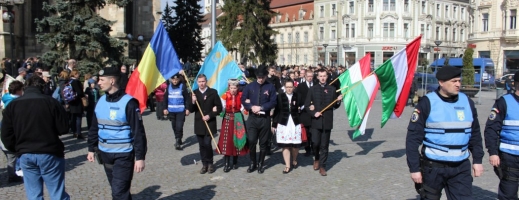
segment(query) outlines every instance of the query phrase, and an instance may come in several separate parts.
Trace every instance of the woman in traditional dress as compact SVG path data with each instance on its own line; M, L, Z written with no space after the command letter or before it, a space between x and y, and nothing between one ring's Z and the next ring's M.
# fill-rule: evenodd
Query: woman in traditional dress
M232 168L237 170L237 160L238 156L244 156L248 154L248 149L246 145L246 132L243 114L240 112L243 108L240 101L242 93L238 91L239 79L230 79L228 82L228 90L222 97L222 105L225 109L221 129L221 133L219 138L218 147L223 155L225 164L223 171L228 173L231 169L230 157L233 156Z
M297 95L294 91L294 82L291 80L287 80L284 85L285 92L278 95L277 99L277 103L274 114L273 125L273 131L276 135L276 140L279 147L283 149L282 152L286 167L283 171L283 175L290 172L292 168L297 168L297 155L302 142L301 133L301 128L299 120L299 107L300 103Z

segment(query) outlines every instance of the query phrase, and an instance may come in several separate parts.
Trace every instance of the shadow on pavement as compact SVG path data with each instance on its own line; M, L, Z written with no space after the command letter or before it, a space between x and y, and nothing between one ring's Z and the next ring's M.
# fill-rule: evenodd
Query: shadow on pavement
M354 139L353 138L353 132L354 134L355 130L348 130L348 134L349 138L353 141L369 141L367 140L372 139L372 135L374 131L374 129L372 128L367 128L364 135L361 135Z
M182 148L184 149L189 147L193 145L198 143L198 142L195 135L193 135L188 137L183 141L182 142Z
M328 159L327 164L326 162L327 169L325 170L329 170L331 169L338 163L343 159L341 158L348 158L352 156L348 156L346 152L342 152L342 150L336 150L333 152L329 152ZM312 161L312 166L313 164L313 159Z
M162 198L160 198L164 200L183 199L213 199L216 193L214 189L215 187L216 189L216 185L208 185L197 189L192 189L184 191Z
M372 141L374 142L369 142L355 143L358 144L363 150L361 151L354 154L356 155L367 155L371 150L375 148L379 145L385 142L386 141Z
M140 192L132 195L132 199L154 200L157 199L162 195L162 192L156 191L161 187L157 185L154 185L146 188Z
M70 171L81 165L85 164L86 161L87 163L86 155L79 155L75 157L67 157L66 153L65 156L65 169L66 171Z
M391 157L395 158L399 158L405 155L406 154L406 150L404 149L399 149L397 150L393 150L382 152L381 152L383 155L382 159L383 158L391 158Z
M478 198L475 199L497 199L497 196L498 194L492 191L487 190L480 188L482 187L474 186L474 184L472 188L473 196ZM496 186L497 188L497 185Z
M197 163L201 165L200 156L201 155L197 152L198 153L194 153L183 156L180 161L182 165L182 166L195 165L195 159Z

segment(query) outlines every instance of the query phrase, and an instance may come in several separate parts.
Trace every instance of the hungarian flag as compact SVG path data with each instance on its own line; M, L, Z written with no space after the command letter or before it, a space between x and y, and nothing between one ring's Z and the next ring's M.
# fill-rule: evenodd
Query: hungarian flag
M382 128L390 117L400 117L407 103L409 92L413 79L417 64L421 40L421 36L419 36L410 43L403 49L386 61L374 71L379 78L382 95L382 105L383 109L381 126Z
M369 102L369 98L366 98L365 94L361 92L363 89L362 87L358 88L358 84L363 84L360 82L370 74L370 65L371 55L367 54L345 72L339 76L339 80L341 84L341 91L344 95L343 100L345 107L346 112L348 116L350 127L355 127L361 124L362 119L364 118L366 109ZM360 91L362 95L357 95L354 91Z

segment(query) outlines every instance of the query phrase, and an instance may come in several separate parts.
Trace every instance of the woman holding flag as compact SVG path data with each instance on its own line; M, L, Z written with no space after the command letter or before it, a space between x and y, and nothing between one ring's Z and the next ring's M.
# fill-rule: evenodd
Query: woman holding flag
M238 79L228 79L228 90L222 97L222 107L225 109L221 129L221 133L219 139L218 146L221 152L224 156L224 172L229 172L231 169L230 157L233 156L232 169L237 169L237 162L238 156L242 156L247 155L248 149L246 146L246 132L243 114L240 111L244 109L240 101L242 93L237 90L240 82Z

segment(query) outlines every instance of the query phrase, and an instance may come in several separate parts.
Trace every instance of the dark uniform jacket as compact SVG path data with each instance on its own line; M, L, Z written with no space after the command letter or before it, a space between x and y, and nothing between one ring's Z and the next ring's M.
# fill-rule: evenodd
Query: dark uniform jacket
M286 126L288 122L289 118L289 116L291 116L294 123L296 125L300 124L299 115L299 109L302 104L300 101L297 93L293 93L293 95L290 102L286 93L280 93L277 97L277 103L276 107L274 111L272 127L277 127L277 124L285 125Z
M277 101L277 97L276 90L274 87L274 85L267 82L264 82L261 86L256 80L246 86L242 94L241 102L245 109L250 112L250 115L254 115L251 110L252 106L260 106L262 107L261 111L264 111L266 115L270 115L270 110L276 107ZM249 101L247 104L247 99Z
M505 119L507 112L507 107L505 99L502 97L496 100L495 104L493 105L491 113L486 123L486 127L484 132L485 136L485 145L488 150L490 156L494 155L498 155L499 151L499 132L501 131L503 124L503 120ZM515 93L511 93L516 101L519 102L519 97Z
M8 106L4 109L1 128L1 139L5 146L9 151L14 152L19 156L25 153L42 154L51 154L63 158L64 156L64 145L59 136L67 133L69 129L68 117L62 105L56 100L50 96L42 94L42 91L35 87L28 87L25 91L24 95L11 101Z
M413 116L408 126L408 130L406 140L406 148L407 162L411 173L419 172L420 164L420 158L419 147L423 142L425 138L425 133L424 131L427 119L431 110L429 98L425 95L415 108L413 115L417 115L418 116ZM473 116L473 120L471 128L472 132L468 148L472 154L473 164L481 164L484 154L482 146L482 140L479 123L477 115L477 111L472 100L468 99ZM446 102L458 102L458 95L448 98L441 96L437 90L435 91L442 100ZM433 108L434 109L442 109L440 108Z
M145 160L145 156L147 152L147 140L145 130L143 124L142 118L139 107L139 102L135 99L131 99L126 106L125 112L128 123L130 127L131 134L129 135L134 139L133 146L136 160ZM97 117L95 114L92 117L92 122L88 137L88 152L94 152L94 149L98 147L98 130L99 132ZM107 102L118 102L126 93L120 89L113 94L105 93Z
M306 82L302 82L297 86L296 91L298 95L299 99L300 97L299 101L302 105L300 106L303 106L306 100L306 98L308 94L309 88ZM300 116L299 117L300 121L303 125L308 127L309 126L311 125L312 117L309 112L308 113L306 109L302 109L300 112ZM312 85L316 85L315 83Z
M320 111L334 101L337 97L336 88L333 86L327 85L323 86L319 84L313 86L309 89L304 106L306 111L311 115L312 121L311 127L317 129L329 130L333 129L333 109L340 107L340 101L339 101L329 108L323 112L319 118L314 117L315 113ZM314 105L314 110L310 110L310 105Z
M209 115L210 118L207 123L213 135L217 132L217 122L216 118L222 110L222 105L221 100L216 90L211 88L207 87L206 91L202 94L199 89L194 90L194 93L202 111L204 115ZM195 112L194 123L194 130L196 135L209 135L209 132L202 118L202 114L200 113L196 103L191 105L190 112ZM216 107L216 111L217 112L213 111L213 107Z

